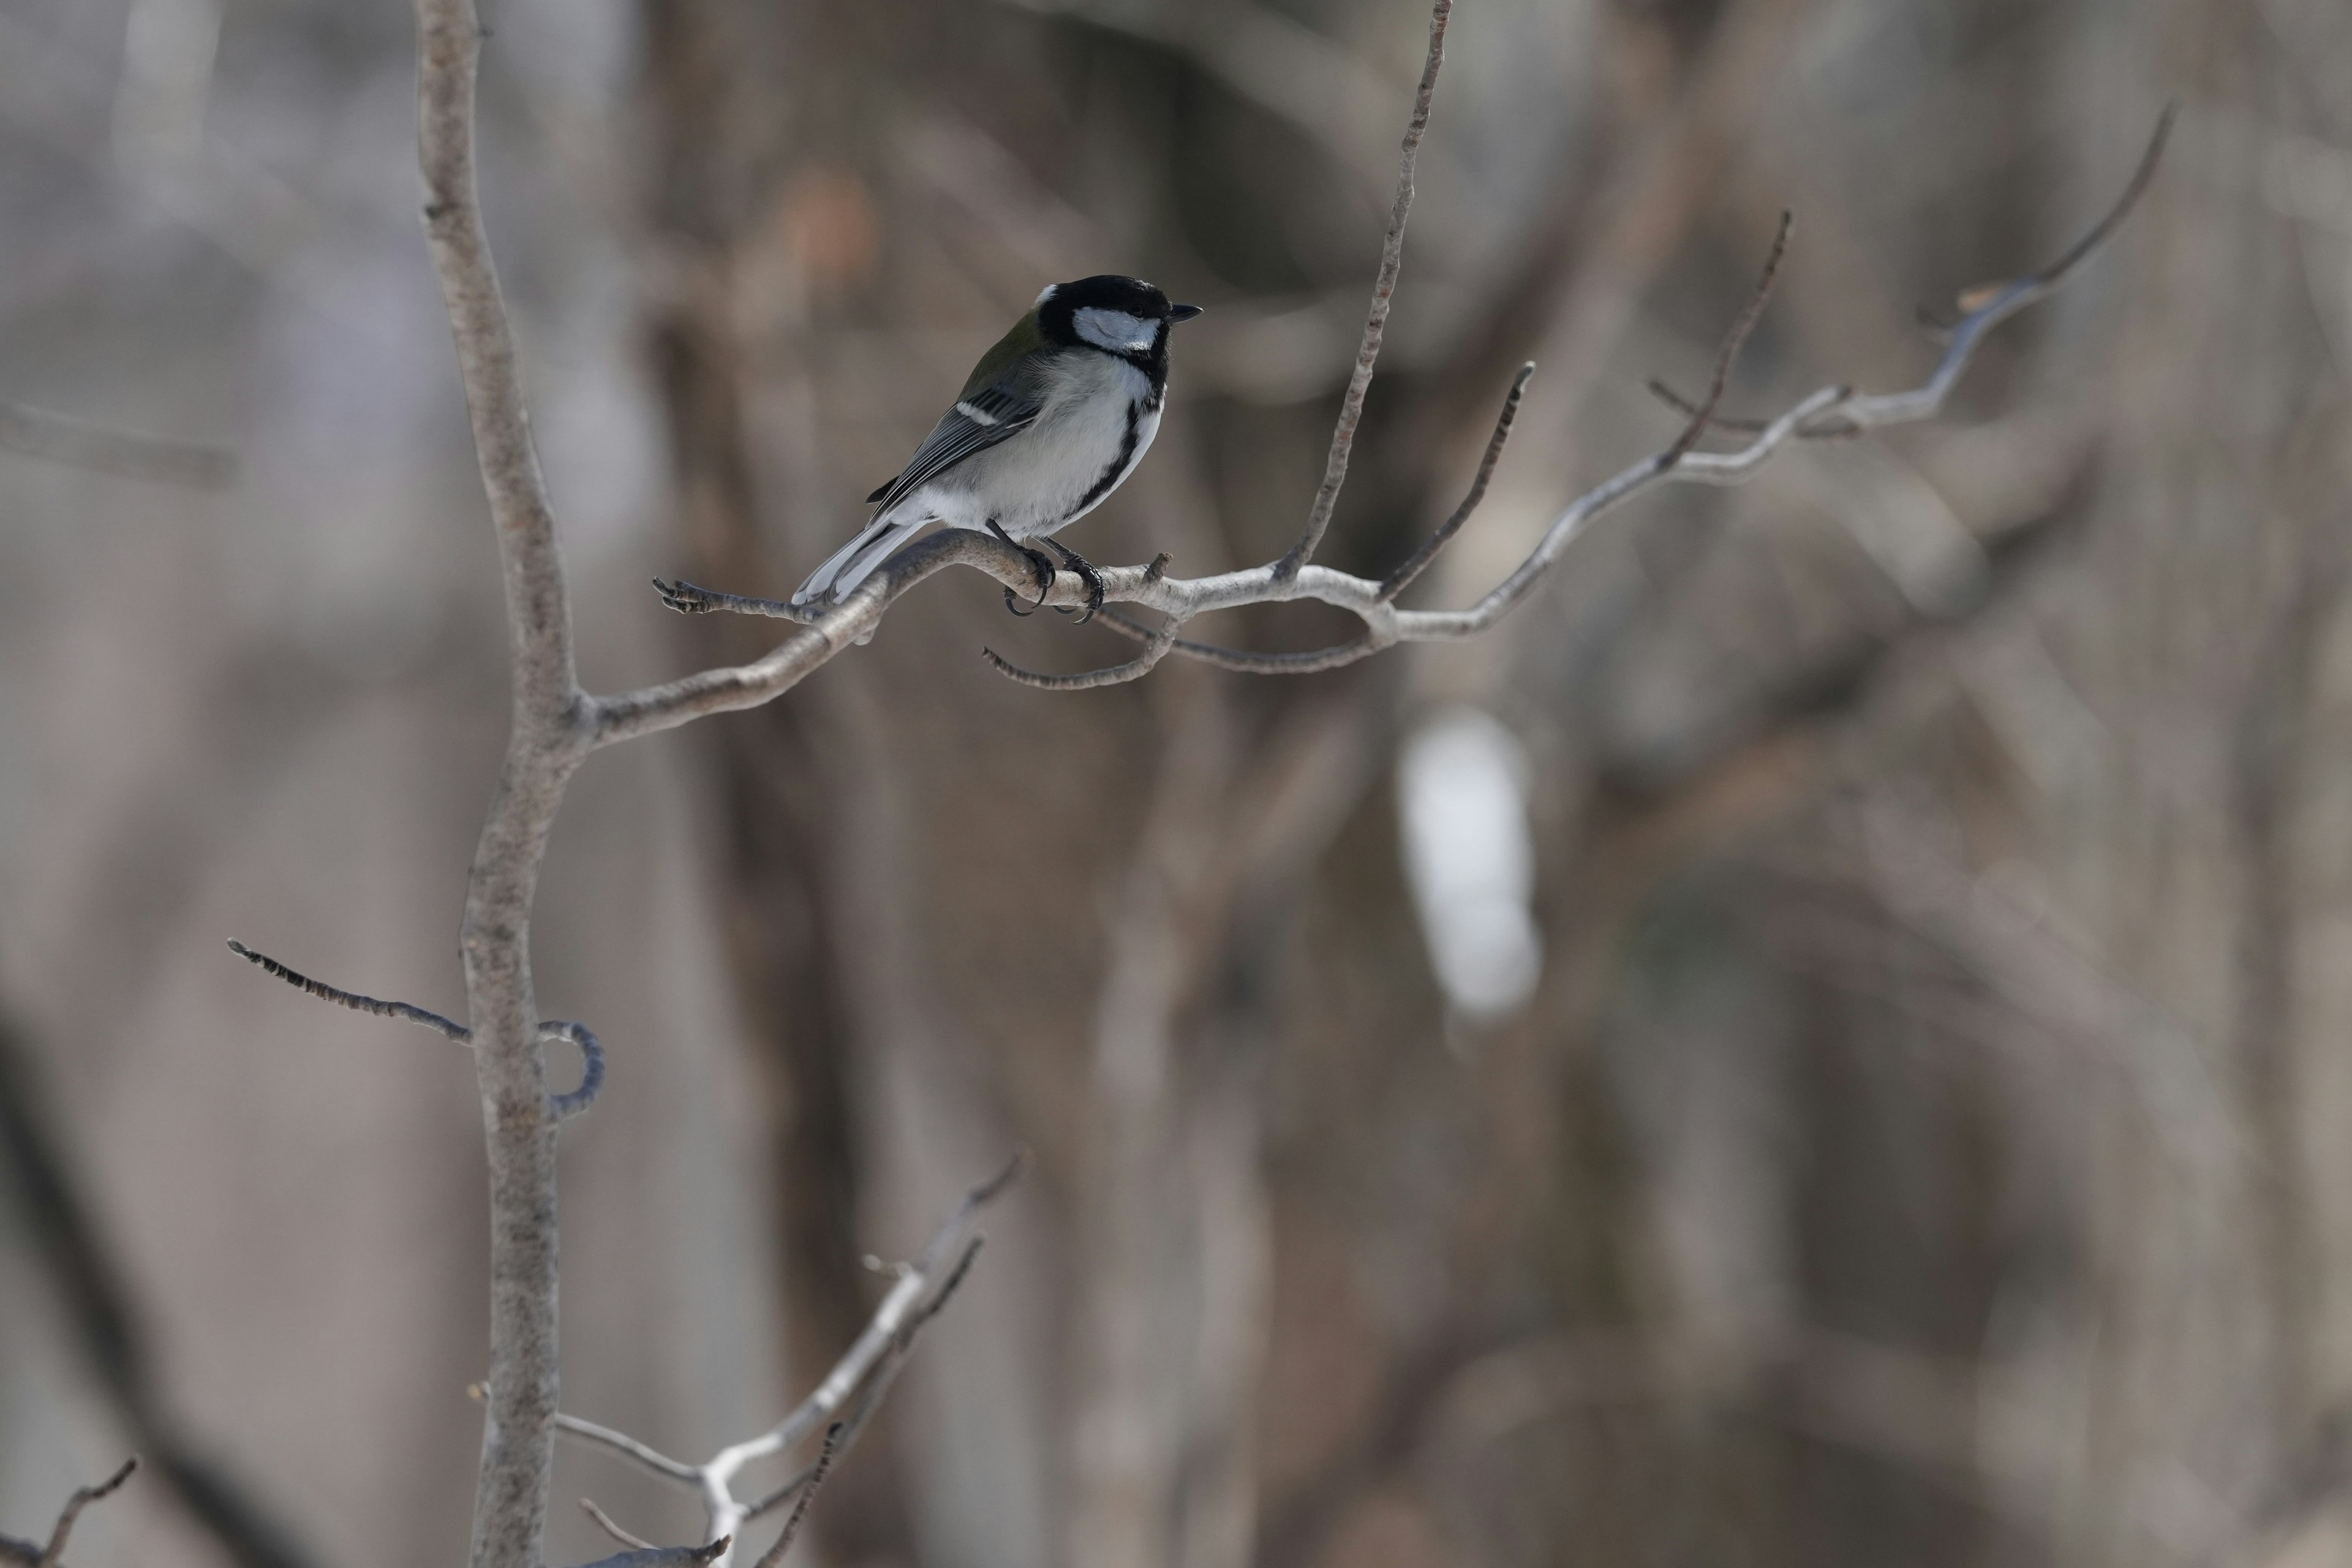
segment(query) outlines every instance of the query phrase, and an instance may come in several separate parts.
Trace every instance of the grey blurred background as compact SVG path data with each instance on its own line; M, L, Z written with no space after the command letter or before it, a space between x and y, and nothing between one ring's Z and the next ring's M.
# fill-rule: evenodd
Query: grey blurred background
M1645 377L1696 385L1786 206L1796 244L1729 400L1752 414L1829 381L1907 386L1933 360L1914 308L2048 260L2115 195L2166 100L2182 118L2147 203L2075 288L2001 331L1934 426L1790 450L1745 490L1653 493L1597 531L1494 637L1282 683L1168 664L1139 686L1053 696L1003 682L977 650L1067 670L1126 657L1108 630L1007 618L992 588L946 577L782 702L597 758L558 826L536 932L541 999L607 1041L610 1086L565 1147L565 1405L697 1458L762 1426L829 1362L936 1217L1015 1145L1034 1152L975 1276L816 1513L806 1560L869 1568L2341 1563L2352 1552L2352 623L2345 616L2352 321L2352 12L2338 0L1461 0L1389 347L1328 556L1378 574L1454 502L1517 361L1542 364L1491 501L1419 597L1462 604L1512 563L1562 500L1673 437ZM499 599L446 333L415 216L410 16L397 0L0 0L0 1530L41 1531L69 1488L164 1441L257 1521L223 1532L152 1465L76 1537L80 1563L213 1564L400 1568L464 1552L485 1337L482 1172L469 1063L433 1037L306 1003L224 951L232 935L357 990L454 1006L457 902L504 724ZM485 202L523 341L593 686L635 684L763 647L772 628L667 616L646 576L781 593L847 531L982 350L1046 280L1125 269L1210 309L1179 341L1173 409L1146 465L1072 542L1193 574L1270 557L1304 515L1359 324L1427 14L1411 0L486 0ZM603 1454L560 1453L555 1562L610 1550L571 1505L590 1494L641 1534L685 1540L699 1511ZM1256 647L1310 647L1339 627L1302 605L1202 629ZM236 458L139 462L50 415L205 444Z

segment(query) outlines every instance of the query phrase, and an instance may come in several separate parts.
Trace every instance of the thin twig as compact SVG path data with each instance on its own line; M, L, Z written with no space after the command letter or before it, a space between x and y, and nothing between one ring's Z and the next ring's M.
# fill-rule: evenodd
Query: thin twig
M1069 675L1056 675L1034 672L1010 663L987 646L982 649L983 657L999 674L1019 684L1044 690L1070 691L1107 687L1137 679L1149 673L1170 651L1182 619L1172 616L1145 637L1143 651L1135 658L1122 664Z
M1748 304L1720 346L1706 393L1691 416L1684 430L1664 456L1665 464L1670 468L1694 448L1706 432L1721 400L1740 352L1760 319L1784 258L1792 226L1792 215L1784 209L1761 275Z
M837 1422L828 1431L807 1483L776 1542L758 1562L755 1568L776 1568L798 1535L814 1499L826 1479L835 1461L843 1426Z
M406 1003L376 998L347 991L310 978L271 957L249 948L232 938L226 942L229 949L270 974L315 997L361 1013L418 1024L444 1036L453 1042L471 1047L471 1031L448 1017Z
M1366 637L1319 649L1286 653L1263 653L1179 637L1171 644L1172 650L1213 666L1241 673L1265 674L1300 674L1341 668L1381 649ZM1138 641L1150 641L1158 631L1108 607L1098 614L1098 621Z
M560 1412L551 1424L556 1431L607 1447L667 1478L697 1484L700 1478L700 1468L667 1457L635 1438L609 1427Z
M1508 438L1526 387L1536 369L1535 363L1526 362L1512 381L1471 486L1459 506L1423 545L1382 580L1379 598L1382 603L1391 601L1414 581L1467 521L1484 499Z
M1442 65L1444 37L1453 0L1434 0L1425 63L1402 146L1396 191L1383 240L1381 256L1359 351L1334 430L1324 475L1300 538L1273 566L1276 582L1288 582L1311 559L1329 524L1346 475L1366 395L1374 372L1401 268L1402 246L1414 190L1414 173L1419 148L1428 123L1435 83Z
M593 1500L582 1498L579 1504L592 1521L623 1546L641 1551L658 1550L654 1543L626 1531L609 1517Z

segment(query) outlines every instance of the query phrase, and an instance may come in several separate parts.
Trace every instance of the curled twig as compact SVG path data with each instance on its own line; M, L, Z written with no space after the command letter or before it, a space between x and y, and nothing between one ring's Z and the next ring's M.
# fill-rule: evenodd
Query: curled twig
M473 1048L472 1030L443 1016L404 1002L379 999L336 987L297 972L282 963L232 938L226 942L230 950L278 978L312 996L361 1013L418 1024L459 1045ZM605 1062L602 1045L585 1025L572 1021L546 1020L540 1025L540 1040L563 1039L574 1044L583 1056L583 1076L579 1086L565 1094L549 1096L550 1107L560 1121L576 1116L593 1104L604 1080Z

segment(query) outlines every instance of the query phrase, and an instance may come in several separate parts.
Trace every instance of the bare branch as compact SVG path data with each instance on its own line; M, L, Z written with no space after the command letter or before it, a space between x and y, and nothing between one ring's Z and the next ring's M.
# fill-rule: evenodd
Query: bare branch
M1738 485L1751 477L1789 440L1842 436L1928 418L1939 412L1987 332L2046 295L2080 266L2080 243L2057 265L1998 286L1969 292L1974 307L1957 323L1931 374L1914 389L1866 396L1843 384L1820 388L1755 427L1747 444L1726 453L1696 451L1691 432L1701 421L1725 428L1709 406L1721 395L1685 405L1692 419L1676 441L1570 501L1516 569L1470 607L1454 611L1402 610L1383 595L1384 584L1307 563L1285 577L1281 563L1196 579L1172 579L1154 566L1098 568L1105 601L1151 609L1178 622L1243 605L1312 599L1349 612L1365 625L1360 639L1301 654L1262 654L1191 641L1106 610L1101 619L1148 647L1167 637L1166 650L1247 673L1296 674L1339 668L1401 643L1454 641L1483 635L1529 595L1589 524L1658 482ZM758 665L711 672L630 698L600 701L599 743L682 722L698 713L765 701L814 665L867 631L899 594L949 564L971 565L1009 587L1034 587L1028 566L1017 553L984 535L953 529L903 549L847 601ZM2095 243L2111 235L2147 184L2151 157L2161 149L2168 119L2158 131L2124 196L2086 237ZM1150 666L1143 659L1076 677L1044 677L1006 669L1032 685L1069 681L1089 686L1133 678ZM1061 573L1043 595L1045 605L1075 608L1086 602L1087 587L1073 573ZM1753 322L1760 288L1718 356L1721 379Z
M315 997L371 1016L398 1019L424 1026L458 1044L471 1046L470 1030L451 1019L409 1004L367 996L326 984L296 971L271 957L247 947L236 939L227 941L229 949L270 974Z
M583 1568L686 1568L711 1563L725 1556L731 1548L732 1537L722 1536L714 1541L699 1546L651 1547L619 1553L585 1564Z
M579 1504L592 1521L624 1547L643 1551L658 1550L653 1543L626 1531L611 1519L593 1500L582 1498Z
M1072 675L1037 674L1012 664L985 646L982 649L983 656L996 670L1016 683L1045 690L1079 690L1123 683L1148 674L1165 656L1176 640L1175 632L1183 624L1181 617L1170 616L1160 627L1146 634L1143 652L1127 663Z
M2062 284L2107 240L2138 203L2153 178L2177 118L2178 105L2168 103L2160 114L2156 128L2130 180L2109 210L2053 263L2021 281L2042 290L2033 298L2037 300ZM1962 291L1958 300L1959 310L1971 314L1991 303L1995 295L2012 285L1995 282Z
M127 1459L121 1468L103 1482L78 1489L61 1510L46 1546L0 1534L0 1560L26 1564L32 1568L56 1568L80 1513L89 1503L104 1499L119 1489L139 1467L136 1457Z
M558 1384L557 1110L549 1090L529 958L530 921L540 868L566 784L592 747L591 710L577 683L567 594L551 505L531 437L517 349L481 219L476 179L475 98L482 30L473 0L414 0L418 26L419 166L425 188L425 226L469 411L479 473L498 542L509 632L512 718L501 773L469 868L460 939L484 1121L490 1205L490 1351L488 1394L474 1514L471 1568L542 1568Z
M946 1308L979 1254L982 1237L964 1234L978 1212L1004 1190L1027 1162L1024 1149L990 1177L971 1189L910 1263L898 1265L896 1280L866 1329L814 1391L767 1433L723 1449L701 1465L683 1464L614 1429L559 1412L552 1428L611 1449L659 1476L697 1489L705 1505L709 1536L715 1540L739 1535L744 1524L796 1498L800 1500L782 1541L764 1561L772 1562L788 1545L826 1468L849 1450L886 1396L923 1328ZM765 1496L749 1505L736 1500L733 1482L745 1465L785 1450L822 1422L829 1421L824 1455ZM634 1541L583 1502L598 1521L625 1543ZM724 1551L709 1559L726 1568Z
M1266 674L1299 674L1339 668L1380 650L1378 646L1362 637L1320 649L1289 653L1254 652L1179 637L1171 642L1171 650L1218 668L1242 673ZM1139 641L1149 641L1156 631L1115 610L1107 608L1098 614L1098 620Z
M979 1255L984 1239L976 1236L969 1238L956 1265L927 1303L919 1308L898 1334L886 1359L867 1383L847 1417L830 1429L838 1436L831 1441L837 1457L846 1455L881 1404L909 1356L917 1333L946 1307ZM743 1509L741 1518L747 1523L801 1494L803 1489L814 1485L820 1475L820 1464L812 1464L792 1476L777 1489Z
M607 1447L667 1478L698 1485L700 1478L700 1468L667 1457L646 1445L616 1430L566 1414L558 1413L551 1424L555 1430Z
M1412 583L1468 520L1484 499L1509 437L1526 387L1536 369L1531 360L1523 364L1511 384L1471 486L1459 506L1423 545L1382 580L1378 598L1383 602L1391 601Z
M1792 226L1792 215L1784 210L1759 279L1748 305L1721 344L1706 394L1691 416L1684 432L1667 450L1665 461L1671 466L1695 447L1711 423L1742 348L1757 324L1769 300L1785 255Z
M224 488L236 478L236 455L218 447L121 430L18 404L0 402L0 447L24 455L90 470L163 483L211 489Z
M1288 582L1313 555L1329 524L1346 474L1363 405L1381 348L1401 267L1402 244L1414 190L1413 177L1419 147L1427 125L1453 0L1433 0L1427 56L1402 147L1396 192L1383 241L1382 252L1357 358L1335 426L1325 473L1300 538L1273 567L1276 582Z
M809 1510L835 1460L843 1426L838 1422L828 1429L819 1456L811 1470L808 1481L777 1541L758 1561L756 1568L776 1568L798 1535Z

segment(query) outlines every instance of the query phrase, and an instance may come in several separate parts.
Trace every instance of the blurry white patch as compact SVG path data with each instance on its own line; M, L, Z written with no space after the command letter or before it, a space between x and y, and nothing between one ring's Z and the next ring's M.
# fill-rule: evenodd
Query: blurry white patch
M127 14L124 44L112 114L112 153L120 169L134 176L169 175L187 168L197 160L219 38L222 14L217 0L134 0Z
M1157 330L1157 322L1125 312L1097 308L1083 308L1075 312L1075 329L1081 339L1100 348L1119 353L1146 351L1151 347Z
M1529 908L1534 879L1533 850L1527 816L1526 757L1515 738L1493 716L1461 707L1443 712L1411 737L1400 762L1400 814L1405 868L1434 969L1453 1005L1472 1018L1494 1019L1510 1012L1529 996L1540 970L1541 946Z

